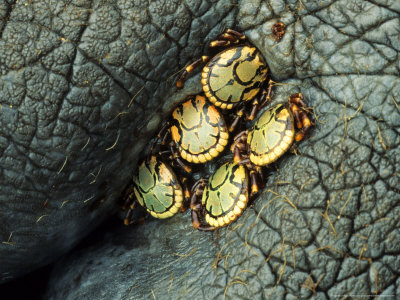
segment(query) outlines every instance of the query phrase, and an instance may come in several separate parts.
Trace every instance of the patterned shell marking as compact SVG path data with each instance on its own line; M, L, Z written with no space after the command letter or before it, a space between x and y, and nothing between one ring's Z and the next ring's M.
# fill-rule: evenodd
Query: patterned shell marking
M224 109L231 109L233 105L242 101L247 101L253 99L259 91L261 83L266 80L268 68L260 52L254 47L250 47L246 45L242 45L224 50L215 56L203 69L201 80L205 94L210 101Z
M141 206L143 206L153 217L162 219L170 217L177 213L182 205L183 201L183 193L182 188L178 181L176 176L171 168L159 160L153 155L148 163L145 161L139 166L137 175L133 178L134 184L134 191L136 198Z
M203 96L198 95L178 106L174 111L172 115L173 119L171 129L172 138L177 146L181 156L189 162L199 163L203 163L210 160L219 155L224 149L228 142L229 134L224 120L216 108L206 100Z
M247 138L247 142L251 149L250 160L256 165L261 166L269 164L276 160L286 152L294 140L294 119L287 105L279 104L265 111L256 122L250 131Z
M212 226L218 227L225 226L233 222L240 216L247 206L248 198L248 181L249 183L247 172L244 166L235 164L231 162L223 165L210 177L208 185L205 187L202 198L202 204L206 211L205 218L206 222Z

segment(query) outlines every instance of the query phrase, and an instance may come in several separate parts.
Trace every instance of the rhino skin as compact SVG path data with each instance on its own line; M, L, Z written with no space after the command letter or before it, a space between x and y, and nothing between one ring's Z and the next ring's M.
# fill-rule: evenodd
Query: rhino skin
M31 33L26 30L7 35L13 16L28 18L15 27L40 23L37 38L48 40L53 35L43 35L42 28L55 28L51 33L65 32L65 41L39 53L26 51L30 44L24 39L21 63L13 51L5 55L11 62L4 65L17 68L3 74L1 121L9 127L16 126L13 135L6 135L5 144L25 148L22 122L36 124L34 138L29 139L29 158L21 165L22 151L12 153L9 145L2 152L8 169L0 175L15 184L0 196L9 199L23 186L24 197L30 190L37 200L42 194L52 198L44 209L54 209L46 217L32 216L33 207L29 207L29 217L22 217L23 200L15 201L0 212L5 221L1 228L6 244L1 245L1 258L13 256L14 267L32 253L37 262L39 254L29 249L42 248L40 263L54 259L56 250L64 251L110 213L113 200L136 164L138 155L159 123L180 98L201 91L198 75L193 77L182 92L175 91L170 77L185 65L203 53L207 43L228 27L242 31L264 55L270 67L272 79L284 84L274 87L274 103L285 101L291 93L302 92L313 113L314 127L297 148L296 155L288 153L276 163L276 170L267 180L265 189L237 222L214 233L198 232L192 228L188 212L166 221L152 220L131 229L112 223L89 245L73 252L56 264L46 295L49 299L103 298L132 299L281 299L310 298L325 299L350 298L369 299L380 295L390 298L400 298L400 154L400 81L399 77L400 23L400 5L398 1L344 1L169 1L160 1L99 1L92 5L81 2L76 6L80 12L66 24L58 20L74 15L58 3L50 15L47 4L44 19L55 18L46 25L34 19L40 9L29 11L30 4L16 11L17 4L5 6L2 39ZM42 106L26 117L46 116L32 120L15 112L5 100L31 111L37 102L48 94L41 94L40 84L51 84L52 67L63 60L66 56L74 62L57 68L56 74L64 70L67 89L55 89L68 107L57 109L55 122L45 125L51 118ZM72 146L74 134L66 138L60 133L71 133L74 125L104 147L81 150L88 140L84 138ZM82 107L84 102L92 109L101 103L100 119L93 123L93 113L74 118L70 112L88 112ZM282 41L275 42L270 27L279 20L287 26ZM37 74L40 67L45 75L27 92L25 88L18 94L18 87L29 87L28 74ZM73 55L61 54L58 59L52 58L66 41L72 49ZM41 234L50 240L51 249L30 238ZM86 15L78 33L71 32L71 24ZM82 179L95 176L98 165L104 165L94 185ZM35 156L52 135L45 156ZM102 196L83 202L103 186ZM61 207L54 206L74 196L78 199ZM68 204L75 204L74 212L61 214ZM137 43L126 43L125 35L137 37ZM18 238L32 244L31 248L23 248ZM33 168L33 162L40 162L48 168ZM54 156L54 140L61 145ZM89 212L90 201L99 204ZM87 88L100 93L80 93ZM33 189L25 188L26 181L34 184ZM118 142L111 152L105 150L115 144L118 135ZM64 123L65 130L53 131ZM71 234L70 226L81 233ZM23 164L25 177L19 178ZM69 235L64 235L66 222Z
M182 96L171 89L174 73L194 54L199 54L203 51L196 43L208 35L214 35L233 22L235 11L231 4L222 2L212 6L204 2L192 12L187 5L180 5L176 2L120 1L8 1L0 0L0 242L0 283L6 282L53 261L69 250L104 220L116 212L116 200L132 176L140 153L167 112ZM195 14L201 14L203 22L211 24L209 29L191 21ZM188 49L198 48L196 53Z

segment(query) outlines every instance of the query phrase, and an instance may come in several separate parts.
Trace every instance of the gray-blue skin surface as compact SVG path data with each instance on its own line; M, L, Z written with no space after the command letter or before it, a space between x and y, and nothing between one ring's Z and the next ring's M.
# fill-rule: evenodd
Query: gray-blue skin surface
M54 299L108 298L137 299L215 299L292 299L301 298L336 299L346 296L366 300L378 294L400 298L400 107L399 51L400 47L400 3L393 1L166 1L81 1L68 3L37 1L12 3L1 1L1 33L0 50L0 83L0 146L1 152L0 236L5 243L0 244L0 275L6 280L55 259L114 211L113 202L133 172L139 154L158 125L176 103L187 95L201 91L198 75L191 78L183 91L177 92L173 86L176 72L204 52L207 43L228 27L240 30L260 49L269 64L274 80L287 84L274 87L274 102L286 101L289 94L301 91L314 113L314 128L298 146L296 155L289 153L277 162L278 170L267 179L267 186L239 220L227 228L211 234L192 230L188 212L166 221L152 220L134 228L111 227L98 242L69 256L59 263L53 273L47 296ZM286 23L286 31L281 41L276 43L271 34L271 26L278 21Z
M196 55L202 51L197 44L208 35L214 36L225 27L232 24L235 11L228 1L213 6L203 3L194 9L211 27L204 28L195 22L188 6L170 2L126 1L0 1L0 253L0 283L17 277L52 261L70 249L101 222L116 211L115 201L130 179L141 151L171 106L184 96L173 93L173 74L193 57L192 49L197 49Z

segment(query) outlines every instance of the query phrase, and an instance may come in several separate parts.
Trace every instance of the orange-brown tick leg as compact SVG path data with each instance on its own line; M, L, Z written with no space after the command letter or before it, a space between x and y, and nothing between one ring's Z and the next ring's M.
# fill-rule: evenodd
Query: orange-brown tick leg
M252 121L259 110L259 103L257 99L255 99L252 104L252 109L250 113L247 117L248 122L249 121Z
M299 115L301 120L302 126L301 130L298 132L297 133L295 137L296 141L301 141L304 137L307 132L311 126L311 121L307 115L304 111L300 111Z
M172 141L171 140L170 147L170 151L172 154L172 160L182 169L187 173L191 173L192 169L192 168L181 160L178 149L176 148L176 144Z
M251 192L250 197L251 197L258 193L259 190L258 187L256 175L256 171L255 170L251 170L250 172L251 180Z
M230 41L224 40L215 40L211 42L210 41L209 48L221 47L225 47L230 45L231 43Z
M169 149L162 151L158 153L160 157L164 158L170 161L173 166L181 168L184 172L189 173L191 173L192 169L191 166L187 165L181 158L175 144L172 140L169 145Z
M191 194L188 183L188 179L186 177L182 177L181 180L181 182L183 187L184 195L184 201L182 206L180 210L182 212L186 211L189 206L190 206Z
M291 95L289 99L289 103L293 103L298 105L300 107L305 110L308 108L306 103L304 102L304 98L302 94L303 93L298 93Z
M216 40L210 42L209 44L209 48L221 47L225 47L230 45L231 43L236 44L237 44L245 40L246 40L246 36L236 31L231 29L227 29L224 33L219 36Z
M241 163L243 159L241 152L245 149L247 150L246 144L248 132L247 130L241 132L234 137L234 140L231 146L231 151L233 152L234 156L234 162L237 164Z
M261 92L257 98L253 100L252 105L252 109L250 113L247 117L247 120L252 121L260 110L271 101L271 96L273 84L272 80L270 80L268 84L268 89L262 88Z
M157 136L153 141L150 148L150 154L147 158L147 163L149 163L149 160L158 143L158 142L161 138L161 145L165 145L167 139L170 133L170 123L168 122L166 122L162 127L157 135Z
M302 124L300 117L300 111L299 107L295 104L292 103L290 107L291 110L293 114L295 119L296 125L297 128L300 129L303 127Z
M121 206L122 210L126 210L131 204L134 200L135 198L134 193L133 186L131 183L124 191L122 194L122 202Z
M211 58L207 56L202 56L202 57L193 62L186 67L184 71L179 78L176 84L176 87L179 89L183 88L184 84L184 80L185 81L188 74L190 73L198 66L202 63L208 62L207 61Z
M192 223L194 228L203 231L212 231L216 229L215 227L209 225L203 224L202 220L203 216L203 209L201 204L200 201L206 183L207 182L202 179L201 179L195 183L193 187L194 191L192 196L190 205L191 211L191 215Z
M138 204L138 202L137 201L133 201L130 206L128 210L124 219L124 225L126 225L127 226L132 224L132 219L131 221L133 211L135 210Z
M297 128L300 129L296 134L295 136L295 140L297 141L301 141L311 126L311 121L307 114L307 105L304 101L302 93L297 93L290 96L289 101L290 108L295 118Z
M238 110L237 109L236 115L232 123L229 128L229 132L233 132L241 119L243 117L245 108L243 105L243 107Z
M260 104L261 102L259 109L263 108L263 107L271 101L272 87L273 89L274 84L272 80L269 80L268 84L268 88L266 92L265 89L264 89L260 98Z
M251 162L249 158L247 158L249 157L245 158L238 162L238 164L247 166L251 164Z
M235 40L246 40L246 36L243 34L239 32L232 29L227 29L225 33L222 35L228 35L233 36L237 39Z
M233 154L234 152L234 162L237 164L239 164L243 159L241 155L241 154L240 150L238 146L235 146L234 149Z

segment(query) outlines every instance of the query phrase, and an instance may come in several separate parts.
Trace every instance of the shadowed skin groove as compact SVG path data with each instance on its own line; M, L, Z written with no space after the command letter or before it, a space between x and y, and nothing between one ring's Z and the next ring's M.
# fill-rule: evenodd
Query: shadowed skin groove
M7 21L11 14L13 5L15 5L15 3L11 4L5 3L6 6L7 4L7 8L4 18L4 24L0 30L0 39L4 38L3 37L3 34L4 30L7 25Z

